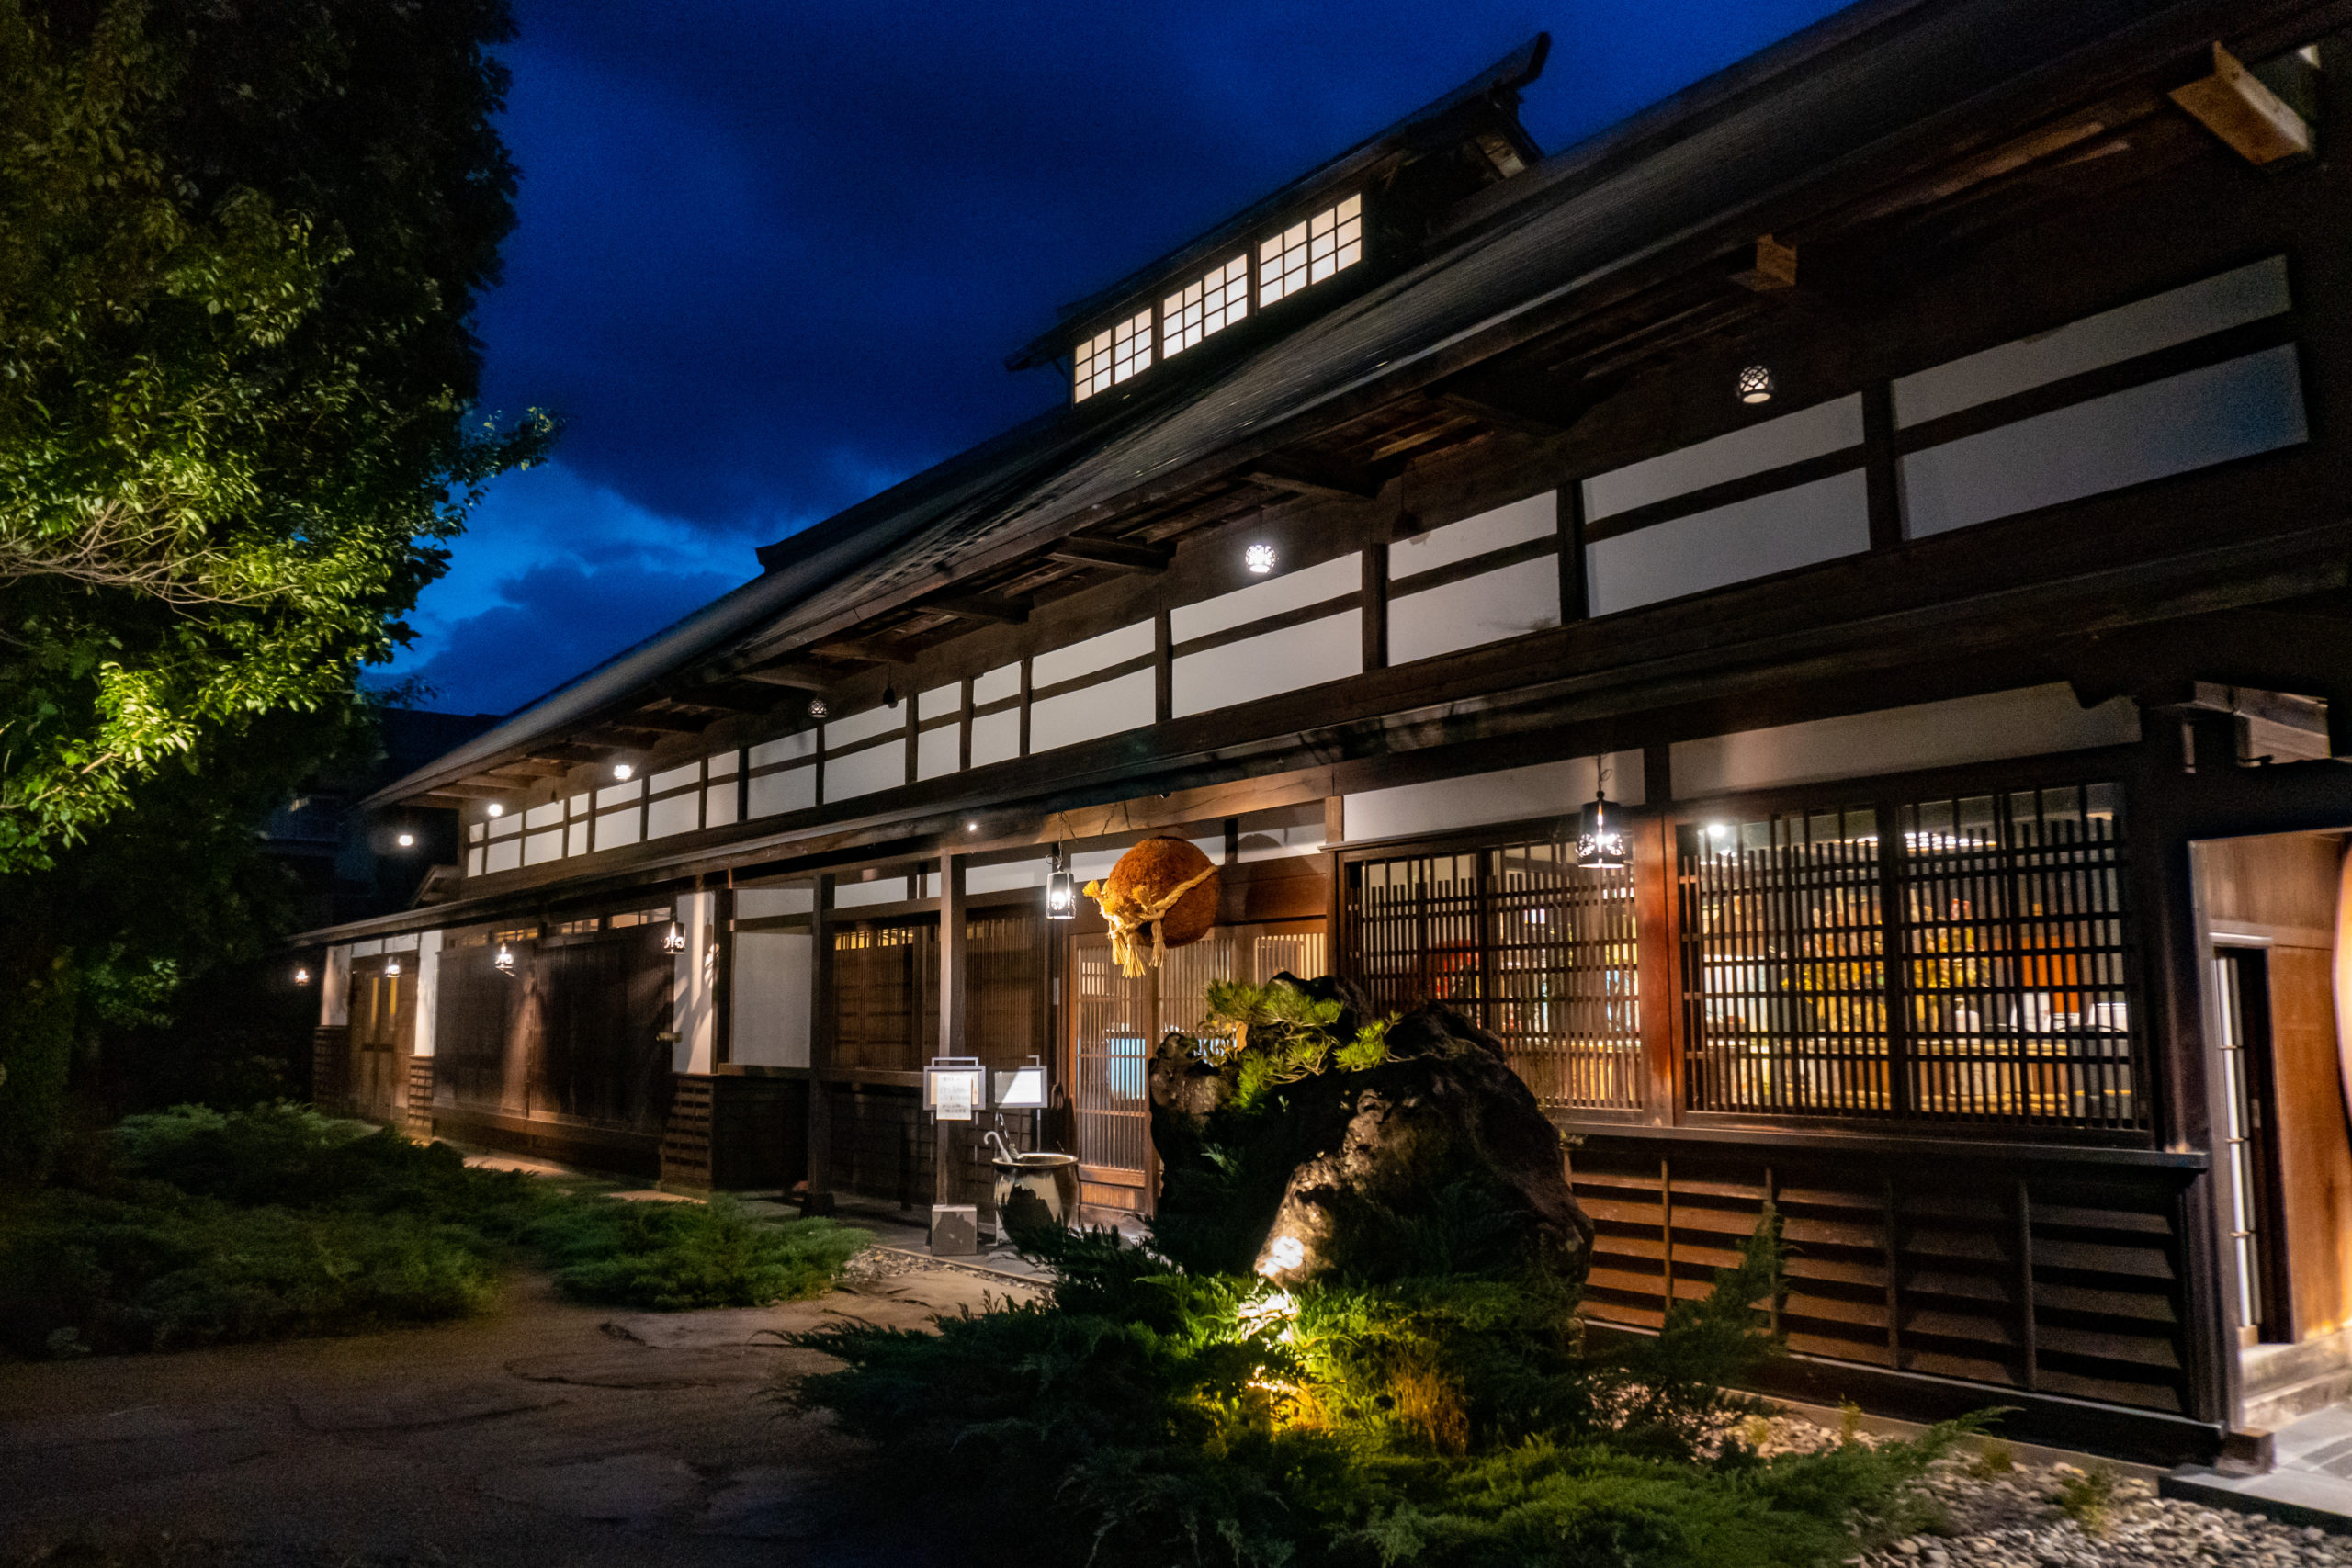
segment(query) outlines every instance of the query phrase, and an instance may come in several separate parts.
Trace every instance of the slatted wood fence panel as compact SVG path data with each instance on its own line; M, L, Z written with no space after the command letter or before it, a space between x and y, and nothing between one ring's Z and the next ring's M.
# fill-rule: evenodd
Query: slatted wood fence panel
M1593 1141L1572 1154L1572 1186L1598 1230L1585 1309L1595 1321L1656 1329L1668 1304L1704 1296L1717 1269L1732 1265L1770 1200L1783 1217L1785 1293L1765 1314L1798 1354L2177 1414L2188 1410L2183 1250L2176 1188L2165 1174L2056 1165L2019 1170L1989 1163L1923 1168L1875 1155L1832 1160L1659 1152L1657 1145Z

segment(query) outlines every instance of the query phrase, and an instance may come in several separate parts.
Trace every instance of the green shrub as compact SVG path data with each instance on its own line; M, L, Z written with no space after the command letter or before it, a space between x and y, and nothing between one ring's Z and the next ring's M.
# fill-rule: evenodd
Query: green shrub
M1154 1120L1163 1180L1148 1247L1106 1233L1024 1235L1023 1247L1056 1270L1048 1300L944 1320L933 1334L842 1323L796 1337L847 1364L803 1381L796 1397L876 1446L875 1474L892 1504L957 1520L975 1559L1034 1568L1186 1563L1274 1568L1497 1568L1522 1564L1790 1568L1845 1561L1919 1517L1911 1483L1974 1422L1953 1423L1911 1443L1844 1443L1820 1453L1764 1456L1738 1436L1761 1402L1729 1390L1774 1350L1758 1307L1779 1288L1779 1219L1768 1209L1741 1258L1704 1300L1675 1303L1657 1335L1589 1342L1577 1315L1578 1291L1510 1205L1475 1172L1439 1173L1376 1210L1342 1209L1321 1274L1285 1293L1250 1272L1292 1169L1336 1145L1356 1090L1397 1069L1396 1029L1370 1036L1312 982L1225 993L1219 1003L1249 1033L1216 1061L1234 1091L1202 1116Z
M418 1218L237 1207L149 1183L135 1195L102 1195L55 1189L21 1201L0 1219L0 1341L21 1354L164 1349L215 1343L363 1331L396 1324L437 1321L481 1311L492 1299L493 1262L477 1234Z
M580 1199L554 1210L534 1224L529 1237L557 1267L557 1282L570 1294L586 1301L661 1310L761 1305L821 1294L868 1238L865 1233L818 1218L776 1224L755 1221L731 1200L716 1196L707 1203Z
M497 1268L523 1248L535 1248L557 1267L562 1287L582 1299L656 1309L756 1304L822 1293L867 1237L820 1220L766 1225L730 1203L631 1203L575 1192L546 1179L472 1168L448 1145L417 1145L390 1132L283 1104L229 1113L191 1105L124 1119L104 1140L105 1157L78 1173L80 1186L21 1192L0 1207L0 1346L28 1355L167 1348L209 1343L350 1332L481 1312L494 1302Z

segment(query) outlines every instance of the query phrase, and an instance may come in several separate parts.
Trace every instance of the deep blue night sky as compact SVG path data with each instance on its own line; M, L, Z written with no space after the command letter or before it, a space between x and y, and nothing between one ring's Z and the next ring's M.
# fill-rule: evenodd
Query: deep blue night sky
M515 80L503 131L523 170L519 230L507 246L505 285L480 306L491 410L550 407L570 424L551 466L499 481L413 618L419 641L392 672L421 675L446 711L509 711L754 574L753 547L820 519L1057 400L1056 372L1006 373L1001 360L1079 299L1477 72L1541 29L1555 35L1550 65L1522 110L1538 142L1554 152L1838 8L1826 0L1459 0L1317 6L1216 0L821 7L762 0L516 0L522 37L504 52Z

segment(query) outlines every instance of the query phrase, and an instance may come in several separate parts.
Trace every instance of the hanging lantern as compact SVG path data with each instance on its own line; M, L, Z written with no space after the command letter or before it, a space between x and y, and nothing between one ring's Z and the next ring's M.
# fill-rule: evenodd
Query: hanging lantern
M1759 364L1747 367L1740 371L1736 379L1736 391L1740 401L1752 405L1770 401L1776 389L1773 377L1768 367Z
M1070 919L1075 918L1078 897L1078 888L1074 874L1065 865L1057 847L1052 857L1052 866L1046 885L1046 913L1049 919Z
M1217 908L1217 868L1197 847L1183 840L1156 836L1139 842L1122 856L1106 880L1088 883L1083 891L1099 904L1109 930L1112 953L1127 976L1140 977L1148 965L1157 967L1165 951L1201 940L1215 923Z
M311 975L306 966L298 965L294 972L293 980L298 987L307 987L311 982Z
M673 955L686 952L687 943L685 936L680 924L673 919L663 942L663 951Z
M1606 799L1605 793L1597 793L1594 800L1580 809L1576 854L1579 867L1610 869L1623 868L1630 863L1625 832L1618 815L1619 807Z
M402 972L401 964L397 955L387 957L382 973L388 977L398 977Z
M513 976L515 965L515 959L510 948L502 941L492 962L494 969L503 976Z

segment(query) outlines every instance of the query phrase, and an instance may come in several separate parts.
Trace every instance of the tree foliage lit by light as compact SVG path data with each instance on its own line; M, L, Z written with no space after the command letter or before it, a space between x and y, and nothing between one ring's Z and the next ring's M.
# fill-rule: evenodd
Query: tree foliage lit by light
M113 0L77 28L58 9L0 0L0 874L34 868L123 807L138 779L234 735L258 715L349 704L360 665L390 657L484 479L540 456L553 432L540 415L502 430L470 411L481 357L464 319L512 225L513 171L490 123L506 80L484 49L512 33L503 0L406 7L359 6L344 0L271 0L230 10L181 0Z

